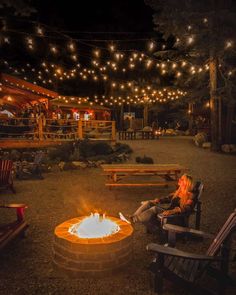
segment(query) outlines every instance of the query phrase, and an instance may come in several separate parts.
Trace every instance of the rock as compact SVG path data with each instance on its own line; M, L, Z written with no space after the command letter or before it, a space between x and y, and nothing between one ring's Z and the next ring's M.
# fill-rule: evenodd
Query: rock
M99 167L103 164L105 164L107 162L103 160L98 160L100 161L96 161L96 166Z
M205 142L207 142L207 134L203 132L199 133L194 136L194 141L197 146L203 146L201 145Z
M61 171L64 170L65 162L60 162L58 165Z
M143 131L152 131L152 127L148 126L145 126L143 129Z
M63 170L73 170L77 168L73 163L74 162L66 162L63 167Z
M203 148L211 148L211 142L204 142L202 145Z
M93 168L91 167L97 167L96 164L96 162L92 161L88 161L87 167Z
M225 144L221 146L221 150L226 153L236 153L236 145L230 144Z
M88 165L84 162L78 161L73 161L72 164L77 167L86 168L87 166Z
M231 151L231 152L236 153L236 145L232 144L230 145Z
M177 135L176 131L173 129L167 129L165 133L165 135L170 135L174 136Z
M231 151L230 145L226 144L225 144L221 146L221 150L226 153L230 153Z

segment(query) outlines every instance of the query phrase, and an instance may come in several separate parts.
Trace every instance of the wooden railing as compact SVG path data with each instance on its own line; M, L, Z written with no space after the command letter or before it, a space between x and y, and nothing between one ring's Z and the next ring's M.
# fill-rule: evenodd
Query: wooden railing
M82 139L87 138L92 139L103 140L101 139L115 141L116 135L115 121L111 121L89 120L90 121L81 120L77 121L69 119L54 120L52 119L46 119L43 117L36 118L0 118L0 139L4 140L9 139L25 139L45 141L49 140L62 141L70 141L78 139Z

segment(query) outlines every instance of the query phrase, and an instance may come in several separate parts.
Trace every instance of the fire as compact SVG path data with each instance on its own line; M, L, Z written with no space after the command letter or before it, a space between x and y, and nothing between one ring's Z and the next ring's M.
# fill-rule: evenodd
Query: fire
M108 218L105 217L105 215L100 216L99 213L91 213L90 217L85 217L82 221L70 227L69 230L70 233L77 236L81 238L99 238L115 234L116 233L120 230L120 228L118 224Z

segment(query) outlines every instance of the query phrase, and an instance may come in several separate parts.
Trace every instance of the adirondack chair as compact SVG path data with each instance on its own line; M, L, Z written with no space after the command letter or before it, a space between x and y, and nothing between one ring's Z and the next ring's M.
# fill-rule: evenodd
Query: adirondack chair
M195 229L200 229L201 217L201 197L203 190L204 186L202 182L201 181L197 181L194 186L193 191L193 209L190 211L171 215L167 216L164 216L160 213L157 217L160 224L160 238L163 243L165 243L167 238L166 233L163 229L163 228L166 223L180 225L185 227L189 227L189 220L191 215L195 215Z
M0 188L9 189L14 193L16 193L16 192L13 185L13 177L12 173L13 167L13 162L10 160L0 160Z
M27 230L28 225L25 220L24 217L24 211L27 207L26 205L22 204L10 204L6 205L0 205L0 208L9 209L16 209L17 219L11 223L0 225L0 252L6 246L14 239L19 236L23 238L26 228Z
M191 291L191 294L196 291L196 294L212 294L206 287L202 287L200 283L204 275L209 275L218 281L218 294L223 294L228 283L232 283L232 280L229 278L228 273L230 257L230 249L232 233L236 231L236 209L229 217L219 232L213 240L205 255L188 253L174 248L152 243L147 245L147 250L156 253L156 259L150 264L150 269L155 275L155 292L159 294L163 293L163 279L165 278L175 283L178 283ZM208 237L213 236L200 231L194 230L195 233L204 237ZM178 226L168 225L167 228L178 228Z

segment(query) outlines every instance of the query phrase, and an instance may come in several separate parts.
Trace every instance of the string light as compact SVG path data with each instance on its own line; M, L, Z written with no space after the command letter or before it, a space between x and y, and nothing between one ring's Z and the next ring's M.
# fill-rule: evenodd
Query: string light
M110 51L115 51L115 46L113 44L109 46Z
M39 35L43 36L44 32L42 27L38 26L36 28L36 33Z
M233 46L233 42L231 41L227 41L225 47L227 49L232 47Z
M57 52L57 48L55 46L51 46L50 50L51 48L51 53L52 51L55 55Z
M190 36L187 41L187 42L189 45L193 43L194 39L193 36Z
M149 51L153 51L155 47L155 43L152 41L151 41L148 46L149 50Z
M70 51L74 51L75 49L75 44L72 42L71 41L68 45L68 47Z
M100 56L100 51L99 50L95 50L94 53L95 56L98 57Z

